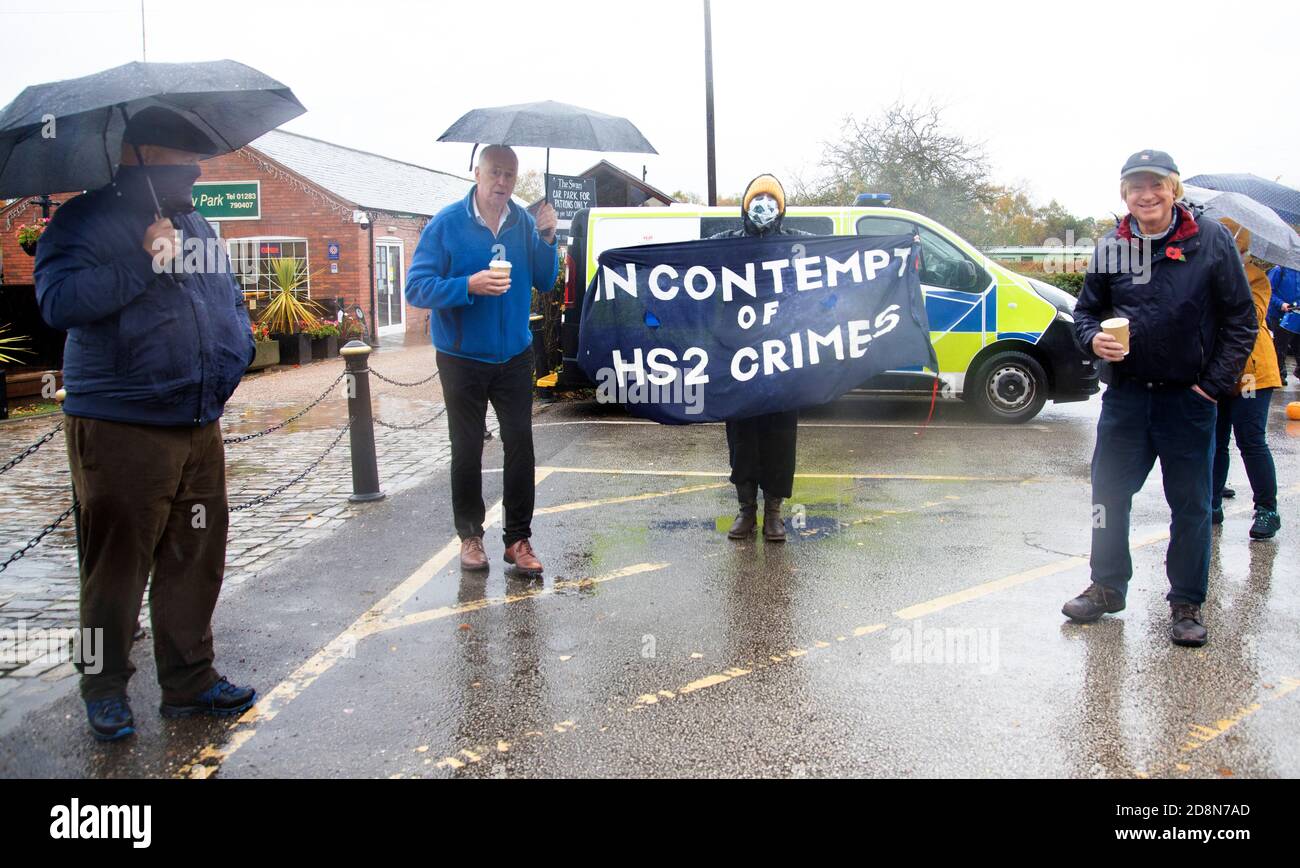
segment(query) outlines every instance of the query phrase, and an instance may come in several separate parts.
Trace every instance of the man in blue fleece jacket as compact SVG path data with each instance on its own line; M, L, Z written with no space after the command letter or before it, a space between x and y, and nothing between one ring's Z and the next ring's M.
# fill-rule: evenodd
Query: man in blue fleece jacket
M452 450L451 479L454 523L461 542L461 566L467 569L487 569L488 561L483 546L485 507L482 495L481 465L487 405L490 400L499 421L504 450L503 497L504 561L527 573L541 573L542 566L530 544L535 468L531 424L533 370L530 326L531 290L552 291L558 270L555 210L546 202L535 219L511 200L519 164L511 148L492 145L481 152L475 172L476 183L463 200L446 207L425 226L408 274L405 297L411 305L432 310L431 333L442 383Z

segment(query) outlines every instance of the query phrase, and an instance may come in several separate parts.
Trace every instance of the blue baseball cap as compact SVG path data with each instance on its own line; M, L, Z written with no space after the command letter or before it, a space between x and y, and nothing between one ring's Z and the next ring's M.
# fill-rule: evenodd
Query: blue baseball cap
M1128 158L1121 171L1121 179L1125 178L1138 173L1148 172L1163 177L1173 173L1178 173L1179 169L1169 154L1163 151L1147 149L1135 153Z

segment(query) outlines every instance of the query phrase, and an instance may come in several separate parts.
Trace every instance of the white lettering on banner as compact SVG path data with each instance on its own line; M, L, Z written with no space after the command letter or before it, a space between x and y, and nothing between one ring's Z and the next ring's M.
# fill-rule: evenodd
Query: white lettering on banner
M753 298L757 298L756 276L754 263L750 262L745 264L745 274L743 278L726 266L721 267L723 301L729 303L733 300L733 288L738 288L745 292Z
M821 279L822 275L820 271L813 271L812 265L820 261L820 257L795 258L794 263L796 278L796 288L799 292L822 288L823 284Z
M821 346L833 346L836 360L843 361L844 357L841 327L837 324L832 331L825 336L819 335L809 328L808 333L809 343L808 347L809 363L814 365L820 363L820 357L818 349Z
M660 284L659 278L666 275L674 281L678 276L678 272L669 264L660 264L651 270L649 278L649 286L651 293L654 297L664 301L669 301L676 297L679 288L674 285L664 288Z
M827 285L832 288L838 285L839 274L848 273L854 282L861 282L862 278L861 263L861 258L855 255L842 263L829 256L825 257Z
M634 263L627 263L626 268L626 279L607 266L603 266L604 279L606 287L605 299L612 300L614 296L614 291L616 287L628 293L633 298L637 297L637 288Z
M753 378L758 370L758 352L751 347L740 348L734 355L731 364L732 377L738 382L745 382ZM751 366L746 370L742 370L741 365L744 360L751 362Z
M864 266L864 271L867 281L874 280L877 272L884 268L888 264L890 257L884 250L871 250L864 254L865 261Z
M752 305L745 305L738 310L737 318L739 326L743 329L749 329L754 325L757 319L757 313Z
M689 296L697 300L704 300L711 297L716 287L716 282L712 271L704 266L697 265L690 268L686 273L684 280L684 288ZM696 277L705 277L705 288L698 292L694 286Z
M783 293L782 270L789 267L791 260L785 259L767 261L761 263L761 267L772 274L773 284L773 290L775 294Z
M911 257L911 248L896 248L891 252L879 249L856 251L846 260L817 256L763 261L756 266L770 273L773 295L783 295L788 285L786 278L789 271L795 291L802 292L839 287L842 276L856 283L873 280L896 257L898 261L898 276L903 277ZM681 286L671 283L665 285L664 278L674 282L681 272L665 262L652 266L648 276L649 290L654 297L666 301L675 299L682 288L692 300L704 301L713 297L720 281L723 301L730 304L737 296L737 290L757 299L758 293L755 262L746 262L741 273L723 265L717 271L703 265L693 265L685 271ZM625 263L621 272L606 265L601 266L605 291L596 295L596 302L613 300L616 288L634 298L638 296L636 263Z
M763 322L765 326L771 322L773 317L779 308L779 303L776 301L767 301L764 306L764 317Z

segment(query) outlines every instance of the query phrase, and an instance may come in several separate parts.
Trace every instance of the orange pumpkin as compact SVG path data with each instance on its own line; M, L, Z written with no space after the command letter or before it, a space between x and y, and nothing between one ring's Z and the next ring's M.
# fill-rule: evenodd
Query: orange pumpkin
M1292 402L1287 405L1286 412L1287 418L1291 420L1300 420L1300 402Z

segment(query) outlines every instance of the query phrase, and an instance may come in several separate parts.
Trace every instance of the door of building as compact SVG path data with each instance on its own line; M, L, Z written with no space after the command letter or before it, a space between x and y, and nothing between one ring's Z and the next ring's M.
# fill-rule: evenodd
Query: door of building
M380 335L401 333L404 329L404 306L403 243L396 239L381 239L375 245L376 306L376 324Z

